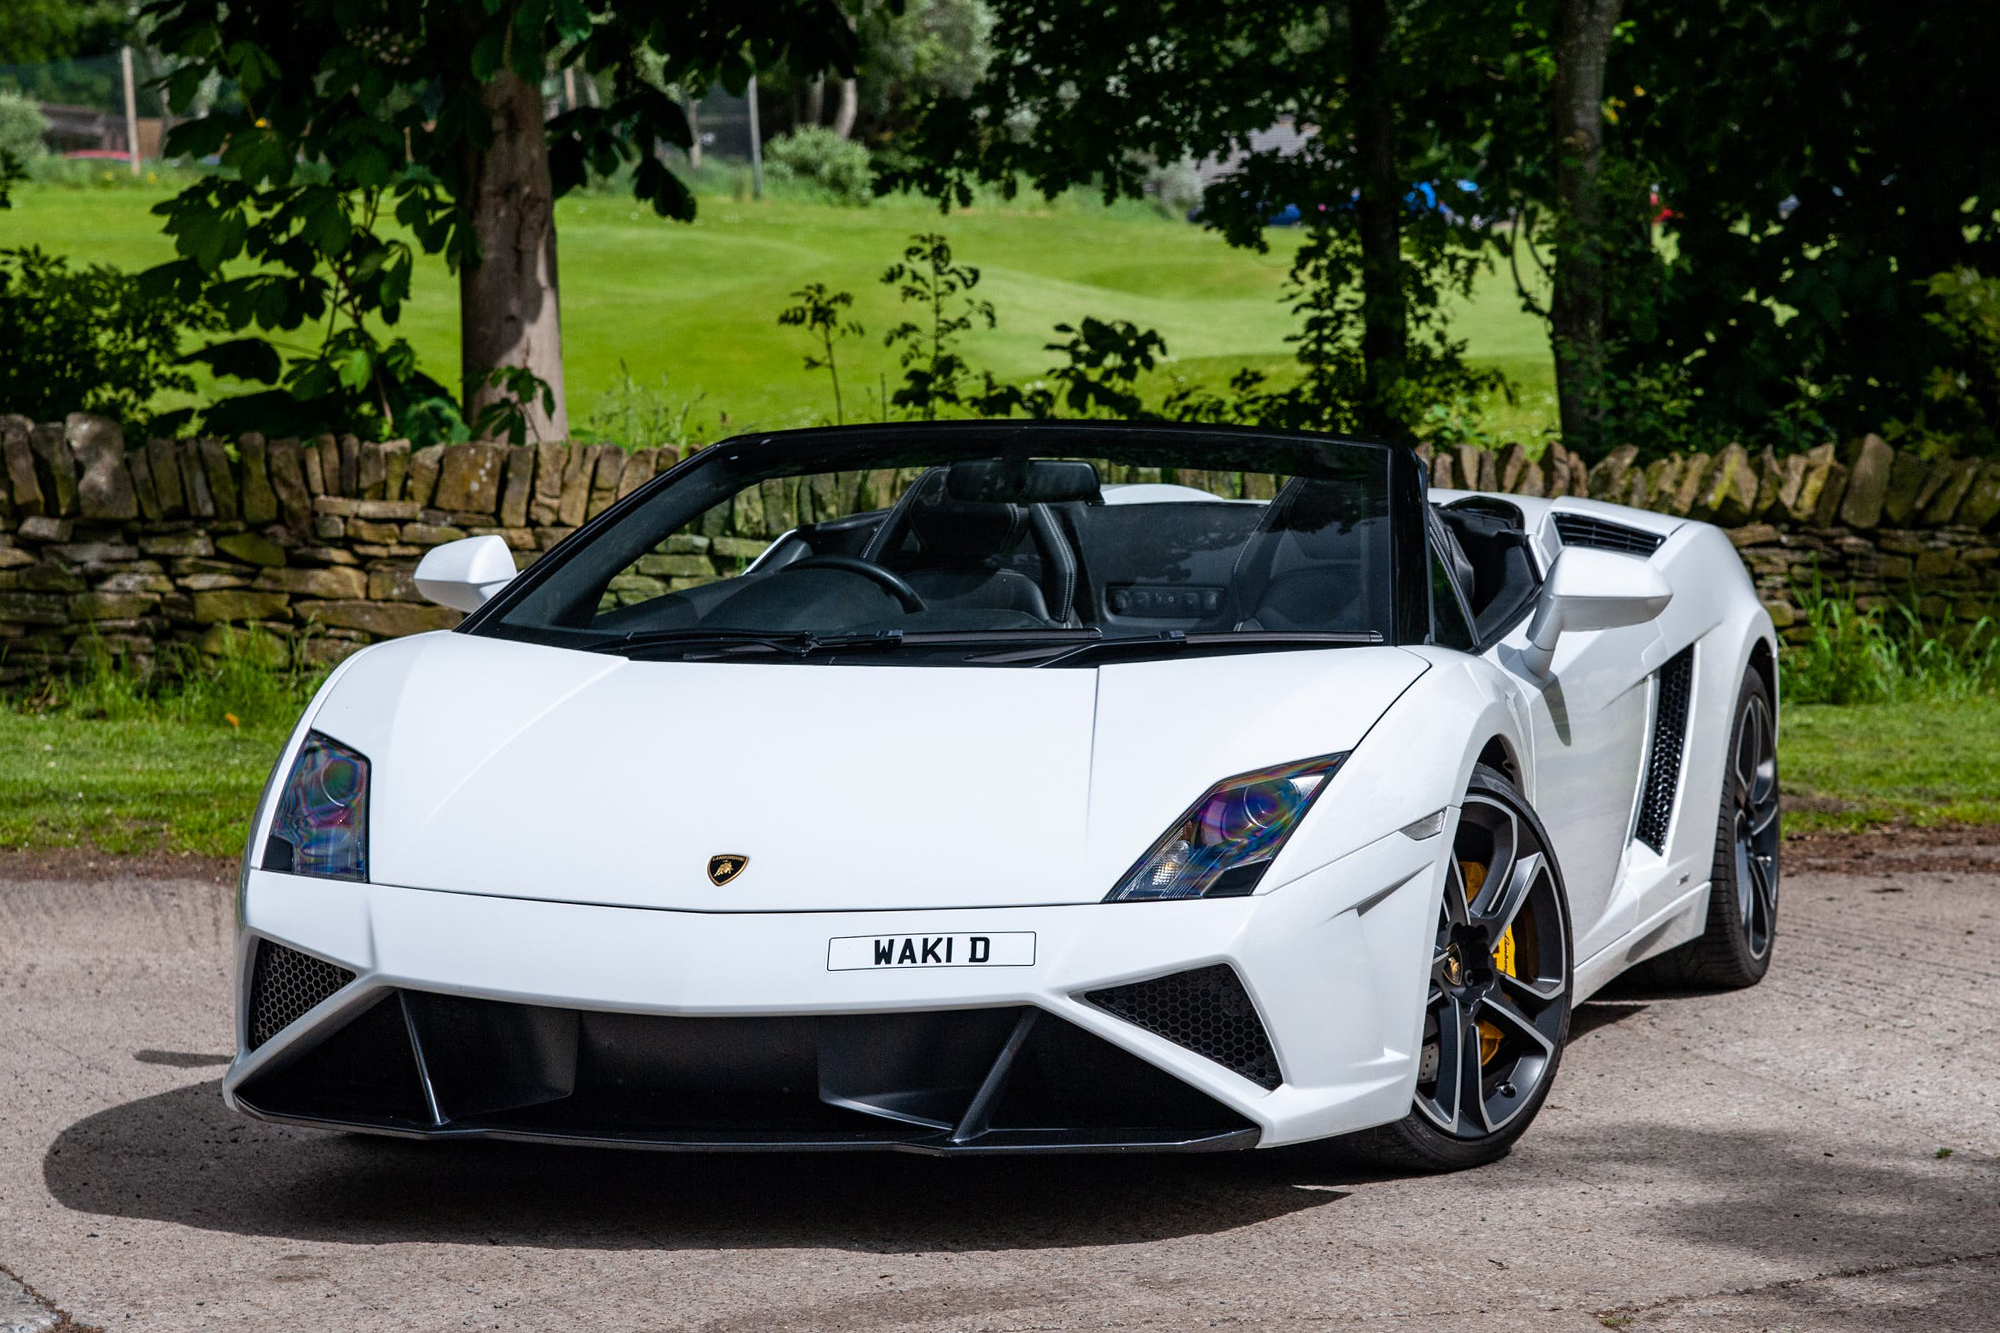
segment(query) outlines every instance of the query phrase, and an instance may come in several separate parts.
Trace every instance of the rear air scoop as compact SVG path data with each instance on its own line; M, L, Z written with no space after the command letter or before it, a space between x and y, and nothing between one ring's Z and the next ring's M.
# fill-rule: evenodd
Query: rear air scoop
M354 662L313 724L371 758L370 867L375 883L519 897L712 912L951 908L1096 902L1176 814L1217 778L1257 766L1350 747L1423 666L1394 648L1288 652L1050 671L993 667L645 662L454 635L384 645ZM727 877L711 865L740 861Z

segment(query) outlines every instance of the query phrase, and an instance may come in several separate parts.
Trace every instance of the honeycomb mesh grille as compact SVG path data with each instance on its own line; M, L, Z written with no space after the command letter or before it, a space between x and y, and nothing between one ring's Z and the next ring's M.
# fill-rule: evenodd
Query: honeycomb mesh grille
M1275 1054L1252 1001L1232 967L1220 964L1085 994L1084 1000L1215 1062L1270 1090L1283 1082Z
M1654 726L1636 832L1637 839L1656 853L1663 852L1670 824L1683 755L1691 700L1693 647L1683 650L1660 668Z
M1644 556L1652 554L1664 540L1661 536L1635 528L1576 513L1558 512L1554 519L1555 527L1565 546L1585 546Z
M253 970L249 1022L249 1044L253 1050L262 1045L322 1001L355 979L354 972L267 940L259 941Z

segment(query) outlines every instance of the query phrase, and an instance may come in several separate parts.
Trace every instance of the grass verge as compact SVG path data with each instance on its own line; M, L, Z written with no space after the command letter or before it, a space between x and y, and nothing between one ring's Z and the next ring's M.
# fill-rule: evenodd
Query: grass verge
M1982 696L1949 701L1917 701L1847 705L1801 704L1786 706L1781 720L1780 773L1786 796L1785 831L1856 830L1887 823L1930 825L1945 823L2000 824L2000 698Z

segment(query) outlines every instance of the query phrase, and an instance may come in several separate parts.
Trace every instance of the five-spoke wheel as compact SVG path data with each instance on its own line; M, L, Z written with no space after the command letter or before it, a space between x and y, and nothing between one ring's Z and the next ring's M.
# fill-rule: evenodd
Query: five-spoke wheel
M1561 879L1544 830L1530 807L1504 775L1483 766L1475 771L1459 813L1434 942L1414 1108L1404 1120L1360 1136L1356 1146L1391 1165L1434 1170L1476 1166L1504 1155L1540 1108L1557 1069L1569 1024L1571 972L1569 921Z
M1725 766L1712 868L1707 929L1701 937L1656 959L1654 973L1670 983L1731 988L1756 984L1768 970L1776 935L1780 872L1780 828L1775 716L1769 686L1754 668L1746 674L1736 702Z

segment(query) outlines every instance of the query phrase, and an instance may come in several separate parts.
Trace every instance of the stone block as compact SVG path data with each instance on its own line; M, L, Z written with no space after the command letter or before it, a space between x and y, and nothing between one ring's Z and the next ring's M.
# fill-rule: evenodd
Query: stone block
M304 532L309 528L311 517L311 493L306 482L303 450L296 439L280 439L270 443L267 450L270 481L277 498L283 522L295 532Z
M1726 534L1734 546L1739 549L1779 541L1780 531L1776 526L1766 523L1754 523L1729 529Z
M40 423L32 427L29 434L30 449L36 461L38 476L43 483L42 490L46 512L61 516L71 516L78 513L78 500L76 462L65 437L65 426L60 423Z
M1693 511L1697 517L1732 528L1749 521L1758 491L1758 480L1747 452L1740 444L1731 444L1718 454L1701 489Z
M650 481L656 474L658 450L641 448L630 455L620 475L615 495L621 499ZM825 474L815 477L815 481L820 480ZM824 477L830 482L830 477Z
M282 619L289 614L289 599L282 593L240 589L197 591L194 595L194 617L197 622L205 624Z
M1608 491L1597 497L1613 502L1629 503L1637 507L1663 512L1670 510L1678 488L1685 461L1677 452L1646 464L1643 469L1635 467L1626 476L1642 478L1642 484L1628 490Z
M656 549L665 554L705 554L710 548L712 539L694 534L675 534L670 536Z
M1716 460L1711 455L1696 453L1685 460L1667 511L1678 516L1685 516L1691 513Z
M183 441L176 444L174 449L180 468L181 483L186 494L188 513L198 519L214 519L218 516L199 446L194 442Z
M94 591L109 593L137 593L164 594L173 592L175 588L174 582L163 573L137 572L121 572L108 575L98 581Z
M496 512L499 500L506 450L504 446L486 443L453 445L444 451L433 507L442 509L472 511L490 516Z
M1787 601L1766 599L1761 603L1772 621L1774 628L1782 630L1796 623L1799 618L1799 610Z
M1800 469L1799 482L1791 500L1784 505L1787 516L1795 523L1812 523L1819 507L1819 503L1833 467L1838 466L1833 456L1833 447L1826 443L1797 456Z
M69 621L68 601L62 594L15 591L0 591L0 621L26 625L66 625Z
M208 557L214 555L214 547L207 533L198 528L183 531L143 535L137 539L138 548L147 555L170 557Z
M373 500L326 496L316 498L313 503L315 513L370 520L380 522L404 522L418 519L424 509L412 500Z
M1848 450L1849 479L1838 513L1840 521L1851 528L1865 530L1875 528L1882 518L1896 454L1879 436L1871 433L1865 436Z
M536 533L532 528L524 527L475 527L465 528L467 536L479 536L492 535L501 537L512 550L532 552L538 550Z
M23 518L15 534L21 540L33 542L68 542L73 532L73 520L45 515L38 515Z
M149 452L143 446L128 451L125 458L127 471L131 478L140 518L146 522L158 522L164 517L152 475Z
M198 650L206 656L242 658L271 669L283 668L290 659L289 635L276 634L261 628L248 628L217 624L202 634L197 644Z
M304 545L291 552L292 559L294 563L337 564L349 565L358 563L357 557L344 548L320 545Z
M1981 467L1958 510L1955 519L1958 524L1976 529L1984 529L2000 516L2000 460L1991 460Z
M30 439L33 425L26 417L15 414L0 415L0 464L4 464L4 471L14 507L24 516L38 516L46 512L46 502L36 472Z
M213 439L202 439L197 446L217 518L227 521L241 516L237 487L230 461L223 442Z
M591 484L596 464L597 446L570 446L565 461L556 521L567 528L580 525L587 518Z
M428 631L450 629L462 618L461 613L443 607L403 602L378 602L363 600L331 600L300 603L293 609L302 622L340 628L358 629L380 637L399 637Z
M360 493L359 466L360 442L355 435L341 435L337 442L339 488L342 494L359 497Z
M302 471L309 495L313 497L317 497L327 492L322 460L316 441L302 441L301 445Z
M73 595L69 599L69 610L73 619L88 621L129 620L148 614L158 607L160 597L155 594L92 591Z
M364 499L379 500L384 499L388 472L386 452L383 445L377 442L363 441L358 445L357 479L357 495Z
M640 558L635 565L640 574L660 578L712 575L715 569L706 555L648 555Z
M1893 526L1905 523L1914 510L1916 499L1930 473L1929 465L1912 450L1896 451L1884 491L1880 521Z
M78 412L68 414L64 424L65 440L76 462L78 511L86 519L121 521L136 519L140 513L131 477L125 465L123 428L113 419L94 414Z
M366 578L366 598L371 601L422 602L426 600L415 586L413 569L406 566L380 566L368 570Z
M767 541L738 537L716 537L711 539L711 551L713 555L728 560L750 561L760 556L769 545Z
M499 523L507 527L525 527L529 520L529 510L533 495L537 450L526 445L507 449L499 510Z
M1829 527L1836 521L1848 479L1848 468L1837 461L1830 461L1827 466L1822 486L1813 515L1814 526Z
M1621 491L1624 475L1636 462L1639 452L1637 447L1628 444L1615 447L1587 473L1587 494L1601 496Z
M1922 510L1922 521L1929 526L1942 526L1951 522L1970 491L1981 470L1980 461L1967 459L1941 465L1939 470L1943 479Z
M344 520L346 538L359 542L385 544L394 544L399 538L398 524L391 522L352 518Z
M368 561L376 561L420 557L424 552L424 548L403 543L385 544L358 542L352 546L353 553Z
M385 473L382 498L392 500L403 498L406 486L410 460L411 444L407 438L383 442Z
M349 490L343 486L340 442L338 438L329 433L317 436L310 447L318 453L324 494L346 494Z
M529 522L537 526L546 526L557 522L565 469L568 461L568 449L561 443L545 442L533 446L536 456L533 486L529 507Z
M46 548L44 555L73 566L87 567L137 559L140 553L137 547L120 543L104 542L84 542L52 545Z
M1927 581L1944 577L1952 573L1959 565L1955 552L1948 548L1925 550L1916 557L1912 573L1915 579Z
M360 599L367 596L368 580L360 569L350 566L268 569L258 575L252 586L259 591L272 591L325 599Z
M1524 447L1517 442L1506 444L1499 454L1496 463L1498 490L1510 493L1520 493L1520 484L1530 461Z
M1530 460L1520 475L1515 493L1528 498L1541 498L1547 494L1547 483L1544 465L1541 461Z
M188 593L248 587L252 581L247 570L241 573L228 573L204 572L179 575L177 586Z
M264 437L257 432L249 432L239 437L238 448L242 474L240 497L240 512L244 521L255 524L270 524L280 517L279 499L270 479L269 447Z
M0 546L0 570L7 570L35 564L37 558L31 553L18 547L8 546Z
M1546 495L1552 497L1567 494L1571 476L1571 455L1559 442L1551 440L1545 448L1542 461L1546 476Z
M1448 451L1440 450L1432 460L1431 469L1431 486L1437 489L1457 489L1456 469L1452 456Z
M261 534L250 532L240 532L217 537L213 540L216 550L237 560L261 567L278 567L286 564L287 556L285 549Z
M428 507L435 492L445 450L445 446L431 445L411 452L405 492L400 498L415 502L421 507Z
M188 516L189 512L185 487L180 474L179 452L174 442L154 437L145 446L149 466L160 505L160 518L169 520Z
M428 547L462 539L468 535L466 529L454 526L418 523L405 523L397 530L392 530L387 540L392 541L399 540L405 544Z
M25 591L59 593L88 591L89 581L76 568L53 562L44 562L20 568L12 579L12 586Z

